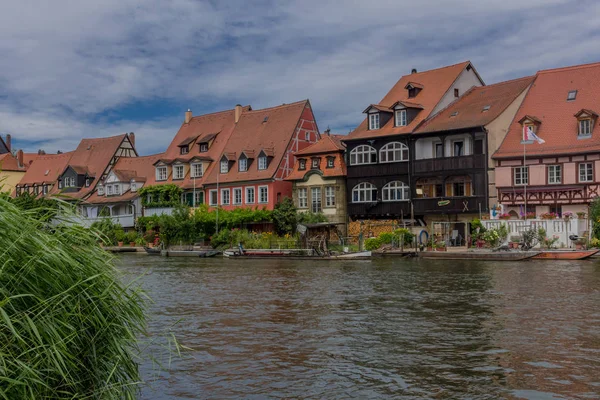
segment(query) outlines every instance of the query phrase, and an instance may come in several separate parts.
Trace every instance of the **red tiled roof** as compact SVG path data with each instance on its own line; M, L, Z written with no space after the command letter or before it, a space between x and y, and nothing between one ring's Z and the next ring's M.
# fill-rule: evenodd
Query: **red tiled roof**
M69 160L74 152L66 152L68 153L56 154L50 154L38 155L34 162L30 166L18 185L27 185L31 187L33 184L52 183L56 182L59 176L65 169Z
M473 127L484 126L493 121L534 81L535 77L531 76L486 86L474 87L469 90L461 97L420 126L414 133L435 132L449 130L461 129Z
M331 135L323 134L320 140L313 144L295 153L295 156L308 155L313 155L325 153L343 152L345 149L340 140L341 138L346 137L341 135Z
M295 154L297 159L293 170L286 179L292 181L305 179L306 175L317 172L324 177L331 177L346 176L346 167L343 155L345 148L340 139L346 136L338 135L331 135L323 134L320 140ZM308 159L306 163L307 168L304 170L299 170L299 162L298 158L308 157L317 156L321 157L321 167L319 170L311 169L311 163ZM334 168L326 168L327 157L334 157Z
M398 104L402 105L408 108L411 108L424 109L423 105L416 103L408 101L403 101L398 101L391 105L390 108L391 109L395 108Z
M242 112L240 119L222 153L235 153L238 157L244 150L253 149L258 156L262 150L266 155L273 157L266 170L258 170L258 162L256 161L250 164L247 172L238 172L237 163L225 174L220 174L219 168L212 168L205 177L205 183L216 183L218 174L220 183L267 179L272 179L286 151L300 120L305 107L309 106L308 99L293 103L259 110L246 111Z
M16 157L11 154L13 153L5 153L0 155L0 172L5 171L18 171L25 172L27 165L23 165L21 168L18 164L18 161ZM0 186L2 185L2 181L0 179Z
M379 129L375 130L368 130L366 117L357 128L347 136L346 140L350 140L392 135L405 134L411 133L424 120L429 117L430 114L461 73L470 65L469 60L461 63L436 69L403 76L392 88L378 104L382 106L391 107L394 103L408 101L422 106L423 110L419 112L415 118L407 126L399 127L394 127L393 117L383 126ZM424 87L414 98L409 98L406 86L409 82L418 83Z
M541 121L536 133L546 143L527 145L527 155L573 154L594 151L600 151L600 128L595 123L591 138L578 139L578 122L574 114L583 109L597 109L600 102L600 63L595 63L562 68L539 71L533 84L516 115L503 142L493 158L505 158L522 157L523 153L522 134L522 127L519 121L526 115L536 116ZM577 89L576 100L567 101L568 92Z
M371 104L362 112L365 113L372 108L374 108L380 111L391 113L394 111L389 107L391 106L386 106L378 104Z

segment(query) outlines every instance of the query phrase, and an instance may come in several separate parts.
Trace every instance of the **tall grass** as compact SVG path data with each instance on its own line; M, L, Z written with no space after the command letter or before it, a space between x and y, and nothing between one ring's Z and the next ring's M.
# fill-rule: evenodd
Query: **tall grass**
M140 379L136 357L138 353L136 338L145 326L143 303L140 292L126 287L120 282L111 257L97 245L98 237L84 227L62 224L53 227L46 221L39 219L40 209L21 210L8 200L0 197L0 399L132 399L136 397ZM68 213L68 206L62 206L61 214Z

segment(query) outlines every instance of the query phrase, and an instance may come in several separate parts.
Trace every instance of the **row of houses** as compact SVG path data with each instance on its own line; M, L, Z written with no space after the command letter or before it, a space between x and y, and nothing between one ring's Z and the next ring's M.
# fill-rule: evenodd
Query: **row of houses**
M239 105L230 110L196 116L188 109L182 124L165 153L138 157L133 133L98 139L83 139L76 150L61 154L36 154L28 158L5 150L25 170L14 191L15 196L27 192L37 196L61 195L81 201L82 218L89 222L109 217L131 229L137 217L170 211L159 201L139 198L140 188L174 183L184 191L181 201L193 207L203 204L228 209L239 207L272 207L284 197L291 197L300 211L323 212L331 222L342 224L352 236L365 221L426 227L437 221L451 222L466 238L470 219L505 213L515 218L526 212L541 213L586 212L589 202L597 196L600 179L600 136L594 131L600 106L600 63L540 71L532 76L486 85L471 62L466 62L422 72L415 70L399 79L378 103L365 102L364 119L349 135L320 134L309 100L258 110ZM533 143L525 133L533 133L543 144Z

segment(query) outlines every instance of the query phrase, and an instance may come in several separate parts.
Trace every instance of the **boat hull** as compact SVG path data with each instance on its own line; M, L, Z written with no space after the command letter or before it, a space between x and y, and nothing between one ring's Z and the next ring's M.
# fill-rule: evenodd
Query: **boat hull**
M588 258L594 255L600 251L600 250L577 250L573 251L567 250L558 250L556 251L543 251L531 258L533 259L540 260L580 260Z
M418 252L419 257L424 259L467 260L498 261L520 261L527 260L539 254L539 251L527 251L519 252L503 251L493 252L461 251L462 252L449 251L441 252L431 251Z

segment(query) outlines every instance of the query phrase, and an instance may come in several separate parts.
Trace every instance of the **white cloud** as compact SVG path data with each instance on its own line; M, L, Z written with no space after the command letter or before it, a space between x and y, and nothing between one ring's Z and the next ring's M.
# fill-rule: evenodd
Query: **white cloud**
M11 133L17 144L24 143L29 151L44 145L48 150L73 148L81 137L94 137L136 131L138 147L142 153L159 151L167 146L179 126L185 108L192 107L195 114L233 107L236 103L252 104L256 108L309 98L317 114L319 126L343 133L360 122L365 105L379 100L399 77L414 67L423 70L471 59L487 83L533 73L539 69L595 61L600 21L588 16L600 14L600 5L590 0L581 1L576 8L567 0L481 2L436 0L417 3L392 0L367 3L306 0L302 2L209 2L185 0L107 0L100 2L55 1L24 1L0 13L0 133ZM119 114L121 107L147 102L163 101L181 105L182 110L174 115L163 113L142 118ZM108 110L113 120L97 117Z

